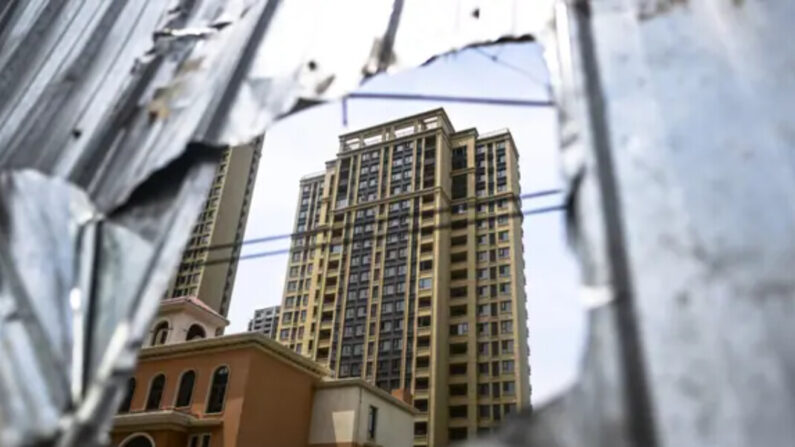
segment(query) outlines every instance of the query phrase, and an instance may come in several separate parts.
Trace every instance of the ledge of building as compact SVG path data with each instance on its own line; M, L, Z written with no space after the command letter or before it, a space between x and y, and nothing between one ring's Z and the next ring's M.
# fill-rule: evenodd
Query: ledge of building
M192 313L203 320L213 323L218 326L225 327L229 324L229 321L213 309L194 296L181 296L162 300L159 312L162 314L184 310Z
M178 429L182 429L194 427L213 427L222 425L222 420L218 418L199 418L195 415L187 412L176 410L157 410L155 411L148 411L119 414L114 416L113 423L114 430L129 428L137 428L143 426L170 426Z

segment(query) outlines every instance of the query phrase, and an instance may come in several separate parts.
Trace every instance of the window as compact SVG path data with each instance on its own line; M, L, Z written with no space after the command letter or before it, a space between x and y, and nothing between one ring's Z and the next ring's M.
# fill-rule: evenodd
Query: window
M504 354L508 354L513 353L513 340L505 340L501 342L502 347L501 345L502 353Z
M191 402L196 373L191 370L184 373L180 379L175 406L178 407L184 407L189 406Z
M461 175L457 175L452 178L452 200L464 198L468 195L468 181L466 173Z
M488 405L479 405L478 408L478 412L479 418L483 418L486 419L490 417L490 411L491 407Z
M129 438L122 443L121 446L126 447L154 447L154 445L150 438L145 435L141 434L137 434Z
M163 374L159 374L152 380L149 391L145 408L147 410L155 410L159 408L161 401L163 392L165 385L165 377Z
M189 341L199 339L204 339L206 336L205 330L201 326L197 324L192 324L189 329L186 336L186 341Z
M432 281L431 278L422 278L418 280L419 289L421 290L430 289Z
M367 432L369 440L375 440L376 436L377 427L378 409L373 406L369 406L367 426Z
M503 382L502 390L504 395L514 395L515 393L515 383L511 381L512 382Z
M501 231L500 233L499 231L498 237L500 242L507 242L509 239L509 232L507 231Z
M502 363L501 368L503 373L505 374L509 374L514 372L514 361L512 360L503 360Z
M168 322L165 321L158 324L154 329L151 341L151 345L155 346L156 345L160 345L165 344L167 339L169 328Z
M499 303L500 308L500 312L503 313L510 314L511 312L511 302L509 301L503 301Z
M226 389L230 372L226 366L221 366L215 370L212 379L210 393L207 403L206 413L220 413L223 409Z
M127 382L127 388L126 393L118 412L123 413L129 412L131 405L136 385L136 381L134 377L130 377Z
M467 334L468 330L468 323L461 323L457 324L454 324L450 326L450 335L463 335Z
M503 321L500 323L501 329L501 333L505 334L507 333L511 333L512 331L512 321Z
M478 395L480 396L484 396L488 397L490 394L490 389L489 384L485 384L481 383L482 384L478 384Z

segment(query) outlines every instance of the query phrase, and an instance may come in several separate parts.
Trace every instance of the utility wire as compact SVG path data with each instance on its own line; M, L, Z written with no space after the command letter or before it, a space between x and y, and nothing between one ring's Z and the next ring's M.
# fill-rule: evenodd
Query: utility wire
M270 242L297 237L309 236L326 230L308 230L303 232L286 233L259 237L248 239L235 243L235 242L219 244L193 249L195 251L199 252L233 248L239 246ZM559 194L563 191L559 189L550 189L546 190L541 190L523 194L518 196L519 200L538 198L551 195ZM435 214L452 211L452 207L444 207L436 209L423 211L426 213L431 210L435 216ZM379 217L374 220L374 223L389 221L389 217ZM348 223L341 228L345 229L349 229L353 227L354 223ZM362 204L363 207L367 207L367 204Z
M368 99L391 100L425 101L440 102L465 103L487 105L512 106L529 107L552 107L556 104L550 100L520 99L484 97L472 97L452 95L437 95L402 93L372 92L355 92L346 96L346 99Z
M306 246L294 247L270 251L260 252L249 254L232 256L225 258L206 261L194 264L197 266L207 266L228 263L236 260L238 261L255 259L288 254L294 249L307 250L313 250L319 248L324 248L328 245L339 245L346 246L354 242L354 239L359 240L372 239L375 234L357 236L339 241L330 241ZM479 221L486 220L494 216L484 218L468 219L464 221L458 221L435 226L419 227L414 227L406 233L415 234L427 230L437 231L444 228L452 227L453 224L458 225L465 221L465 227L472 225ZM520 217L532 215L563 211L567 208L563 205L555 205L553 206L531 209L516 213L511 213L506 216L510 217Z
M548 89L550 84L537 78L536 75L520 67L505 61L495 54L491 54L475 46L474 51L496 64L504 67L520 74L540 85Z

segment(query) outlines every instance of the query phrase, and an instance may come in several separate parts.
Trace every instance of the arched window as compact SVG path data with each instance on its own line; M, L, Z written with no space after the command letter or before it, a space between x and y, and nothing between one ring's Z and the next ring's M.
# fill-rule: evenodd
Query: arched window
M209 397L207 403L206 413L217 413L223 410L224 399L229 376L229 369L225 366L221 366L215 370L212 379Z
M185 407L190 405L195 381L195 372L191 370L184 373L181 378L179 383L175 407Z
M161 402L163 391L165 387L165 377L163 374L159 374L152 380L147 400L145 410L155 410L159 408Z
M156 447L150 437L144 434L134 434L129 437L124 441L120 445L120 447Z
M165 344L168 335L169 327L168 322L164 321L155 326L152 337L151 342L152 346Z
M136 385L136 381L134 377L128 378L126 393L122 402L119 409L119 413L124 413L129 412L131 405Z
M196 339L201 339L206 338L206 334L204 328L197 324L192 324L187 332L186 341L190 341Z

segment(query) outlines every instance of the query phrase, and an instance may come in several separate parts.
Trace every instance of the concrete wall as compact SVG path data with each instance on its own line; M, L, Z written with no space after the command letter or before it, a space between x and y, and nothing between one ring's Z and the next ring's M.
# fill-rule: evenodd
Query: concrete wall
M350 442L354 442L354 428L356 424L356 411L360 406L359 402L361 395L359 387L346 387L342 388L323 388L316 390L312 411L310 432L308 441L310 445Z
M386 400L369 390L360 387L361 401L359 408L358 427L356 431L355 443L364 444L368 441L367 434L367 423L369 407L374 405L378 410L375 444L385 447L412 447L414 437L413 432L413 415L407 411Z
M275 357L268 355L251 355L245 393L245 399L239 423L240 427L235 444L225 444L225 447L263 447L306 446L310 426L315 378Z
M323 388L316 390L312 414L312 420L309 438L309 446L346 445L365 445L369 443L385 447L410 447L413 442L413 415L406 410L383 398L367 388L355 385L341 387ZM368 439L368 416L370 405L378 409L376 428L375 440Z

